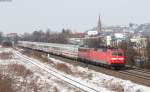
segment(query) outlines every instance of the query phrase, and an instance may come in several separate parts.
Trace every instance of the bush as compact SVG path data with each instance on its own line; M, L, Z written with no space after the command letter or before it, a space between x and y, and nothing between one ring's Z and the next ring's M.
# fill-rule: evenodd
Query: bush
M9 72L13 73L18 76L27 77L27 76L32 74L32 72L28 69L26 69L26 67L22 65L18 64L11 64L7 66L9 67L8 68Z
M117 92L124 92L124 88L121 84L121 82L116 82L112 79L108 80L104 80L103 82L105 87L111 89L111 90L115 90Z
M65 64L61 63L57 63L56 65L55 63L55 66L57 69L62 71L68 74L72 74L72 72L70 68Z
M13 54L12 52L4 52L0 53L0 59L6 60L7 59L11 59Z
M13 81L10 77L2 75L0 75L0 92L15 92L12 87L12 83Z

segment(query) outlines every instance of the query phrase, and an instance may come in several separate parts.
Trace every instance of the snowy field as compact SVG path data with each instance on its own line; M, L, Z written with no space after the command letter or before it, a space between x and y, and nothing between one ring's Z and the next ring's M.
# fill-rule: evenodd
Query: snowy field
M149 92L150 88L145 86L139 85L127 80L123 80L115 77L106 75L102 73L96 72L87 68L84 68L71 65L60 60L49 57L49 62L45 62L44 65L52 68L56 71L63 74L68 77L81 82L92 87L97 89L101 92ZM10 59L0 60L0 64L1 68L0 69L4 69L13 64L17 64L25 66L25 67L31 71L26 77L22 76L15 75L14 73L12 74L9 72L8 71L10 77L14 78L15 76L15 82L18 81L17 84L13 84L13 86L17 88L14 89L21 89L18 91L14 91L17 92L35 92L34 90L38 90L37 92L81 92L81 90L62 81L58 79L39 68L17 57L18 56L13 55L13 58ZM12 50L13 49L8 49L0 48L0 53L5 52L11 52ZM24 82L29 85L22 85ZM40 62L39 60L35 60L33 61Z
M65 75L74 79L82 82L100 90L103 92L105 92L104 90L106 89L111 91L118 92L149 92L150 88L148 87L136 84L128 80L122 80L122 79L111 76L109 76L105 74L97 72L94 71L87 68L84 68L71 65L60 60L49 57L49 59L50 61L45 64L48 65L58 71L65 74Z
M103 89L100 87L103 87L113 91L120 92L149 92L150 88L150 87L148 87L136 84L128 80L125 80L111 76L107 75L102 73L96 72L87 68L83 68L78 66L79 67L76 67L67 63L63 62L60 60L49 57L50 60L54 63L62 63L66 65L71 69L72 73L71 75L66 73L66 72L63 72L67 74L66 75L66 76L70 76L74 78L80 80L78 81L82 81L92 86L97 88L98 89Z
M0 70L0 75L6 76L11 78L11 80L13 80L11 87L14 88L10 90L4 89L1 86L0 88L0 92L82 92L81 90L69 84L62 81L51 75L47 74L48 73L44 71L38 67L35 66L29 63L24 63L27 61L21 61L23 60L13 55L13 57L11 58L5 59L1 59L0 62ZM0 48L0 53L4 53L3 52L7 53L12 51L12 49L8 49ZM23 71L22 67L26 67L25 68ZM29 71L29 73L25 73L28 71ZM1 91L4 90L6 91ZM16 70L17 69L19 70Z

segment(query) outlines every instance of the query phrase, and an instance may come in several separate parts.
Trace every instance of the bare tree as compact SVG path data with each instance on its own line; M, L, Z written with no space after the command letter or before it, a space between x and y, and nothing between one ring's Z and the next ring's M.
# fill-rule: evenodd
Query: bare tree
M67 43L67 38L71 37L72 35L72 33L70 29L62 29L62 32L54 32L49 29L47 29L46 32L41 31L43 30L35 31L31 34L26 33L22 36L22 40L31 41L42 42L57 43Z
M128 40L124 41L123 40L119 46L119 48L123 49L125 54L125 61L127 65L134 66L135 64L135 62L134 57L138 55L137 51L131 46L131 42Z
M49 42L49 38L51 33L51 30L49 29L47 29L45 35L45 42Z
M146 48L148 59L149 62L150 60L150 38L148 36L146 42L147 43Z

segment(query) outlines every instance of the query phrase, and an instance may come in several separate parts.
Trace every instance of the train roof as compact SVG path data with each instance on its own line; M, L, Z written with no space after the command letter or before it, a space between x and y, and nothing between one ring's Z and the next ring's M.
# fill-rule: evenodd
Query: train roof
M39 42L35 42L25 41L18 41L21 42L31 44L42 45L47 46L51 46L52 45L58 47L60 46L65 47L80 47L77 45L65 44L52 43Z
M65 44L53 43L37 42L23 41L19 41L19 44L21 42L29 44L39 45L46 46L52 46L53 44L53 47L57 47L68 48L80 48L78 47L83 48L84 48L86 47L81 47L78 45ZM114 50L118 50L118 48L116 47L102 46L101 46L96 49L107 49ZM90 49L90 48L89 47L89 49Z

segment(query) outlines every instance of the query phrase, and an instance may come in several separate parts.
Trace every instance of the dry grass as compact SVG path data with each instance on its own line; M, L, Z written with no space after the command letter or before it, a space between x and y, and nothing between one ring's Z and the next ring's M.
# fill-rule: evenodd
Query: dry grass
M28 50L22 50L21 53L24 54L30 54L32 52Z
M34 51L33 51L29 53L26 53L27 56L32 57L39 60L43 62L48 62L49 61L48 58L47 58L45 53Z
M9 64L8 67L8 71L12 73L13 73L18 76L27 77L27 76L32 74L32 72L23 65L17 64Z
M44 57L40 56L42 57L34 57L44 63L49 63L47 62L51 63L49 62L50 60L48 58Z
M64 72L68 74L72 74L73 73L69 67L65 64L61 63L57 63L56 65L55 63L55 67L59 70Z
M31 55L37 57L37 58L41 58L42 57L41 53L34 51L36 52L32 52Z
M57 86L53 87L53 91L51 92L59 92L57 87L55 87Z
M84 79L85 78L91 80L93 76L93 74L92 73L88 73L79 71L75 71L77 72L74 72L75 76L79 77L77 76L79 76L83 78Z
M69 67L65 64L61 63L56 63L56 64L49 60L46 56L45 54L44 56L44 54L40 52L35 51L33 52L32 53L30 57L32 56L32 57L41 61L44 62L51 64L53 64L53 65L55 68L68 74L73 74L73 73Z
M15 92L12 87L12 83L13 81L10 77L2 75L0 75L0 92Z
M0 59L4 60L9 59L11 59L13 54L12 52L4 52L0 53Z
M112 79L108 80L104 80L103 82L105 87L111 89L111 90L115 90L117 92L124 92L124 88L121 84L120 82L113 83L114 80Z
M43 88L39 87L39 86L35 80L33 80L28 84L29 88L33 90L33 92L38 92ZM26 82L25 84L27 84Z
M46 56L46 54L41 53L43 52L32 51L32 54L31 52L27 50L26 52L25 50L26 53L23 53L29 56L30 57L32 57L41 61L45 63L45 62L49 64L52 64L55 68L68 74L73 74L73 73L70 68L66 65L62 63L56 63L56 64L48 59ZM29 52L30 52L31 53L29 53ZM27 53L27 52L28 52L28 53Z
M39 79L34 79L36 78L28 80L27 76L31 76L29 75L33 74L31 71L24 66L19 64L8 64L10 65L5 66L7 65L0 66L1 67L0 70L0 92L31 92L29 91L36 92L41 92L37 90L40 90L40 88L38 84L37 85L37 80ZM20 79L21 77L21 81Z
M45 62L43 63L50 61L45 57L47 56L43 57L45 55L41 52L28 50L22 50L21 53L33 58L37 59L43 62Z

